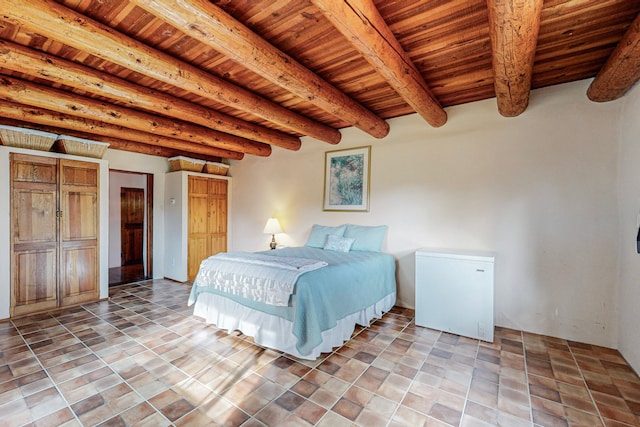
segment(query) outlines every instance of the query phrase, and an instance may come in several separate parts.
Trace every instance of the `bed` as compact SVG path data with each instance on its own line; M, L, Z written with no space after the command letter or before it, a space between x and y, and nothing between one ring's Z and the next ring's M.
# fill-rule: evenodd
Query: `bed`
M254 339L257 344L285 352L299 358L312 360L340 345L350 338L357 324L368 326L371 320L379 317L392 308L396 300L395 259L379 250L387 227L365 227L346 224L338 227L314 225L306 246L286 248L249 254L236 253L220 254L203 261L192 287L188 305L194 305L194 315L204 318L206 322L228 331L238 330ZM304 264L293 285L290 296L273 298L266 294L258 299L234 288L230 290L225 283L216 283L214 277L220 275L220 262L239 263L245 254L262 266L263 260L276 262L293 260L295 265ZM254 290L255 278L250 277L248 286ZM224 278L221 282L228 282L230 272ZM235 258L230 261L218 258Z

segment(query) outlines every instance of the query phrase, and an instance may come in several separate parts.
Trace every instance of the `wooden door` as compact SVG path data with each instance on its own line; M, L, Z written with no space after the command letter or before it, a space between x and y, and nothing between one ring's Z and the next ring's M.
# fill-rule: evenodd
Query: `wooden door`
M58 278L58 197L57 176L58 169L56 159L12 153L10 158L11 168L11 275L11 316L55 308L58 304L57 282Z
M145 198L143 189L121 187L121 266L143 265L144 227L144 210Z
M209 179L209 201L210 205L209 228L209 234L210 238L209 243L209 256L221 252L226 252L227 248L227 187L228 183L227 180Z
M96 300L99 296L99 165L95 163L67 160L61 159L59 169L60 201L60 273L59 290L60 306L69 305Z
M194 280L202 260L217 253L226 251L227 233L227 181L218 179L195 176L188 176L188 245L187 268L188 280Z

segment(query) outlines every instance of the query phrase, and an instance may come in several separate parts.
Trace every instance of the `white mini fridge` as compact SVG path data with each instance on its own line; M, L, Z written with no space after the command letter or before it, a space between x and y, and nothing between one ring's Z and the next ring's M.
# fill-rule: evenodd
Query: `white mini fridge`
M486 341L493 342L494 330L494 265L495 257L493 253L460 251L424 248L415 252L415 325L431 328Z

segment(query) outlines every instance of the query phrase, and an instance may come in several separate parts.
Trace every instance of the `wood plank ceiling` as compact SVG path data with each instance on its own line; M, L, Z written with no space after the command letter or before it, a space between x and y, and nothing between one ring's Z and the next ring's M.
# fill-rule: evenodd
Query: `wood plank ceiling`
M135 0L0 0L0 123L109 142L112 148L167 157L181 155L209 160L240 159L247 155L268 156L274 146L297 151L302 135L314 138L305 143L339 144L341 128L354 126L379 139L389 133L388 119L417 112L430 126L447 126L446 107L497 97L496 113L512 118L527 109L531 89L595 77L585 96L598 103L621 98L640 78L640 0Z

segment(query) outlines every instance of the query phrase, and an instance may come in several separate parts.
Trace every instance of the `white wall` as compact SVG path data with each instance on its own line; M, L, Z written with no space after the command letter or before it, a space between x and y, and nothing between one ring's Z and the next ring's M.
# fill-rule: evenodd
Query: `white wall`
M109 161L109 168L113 170L137 172L147 173L153 175L153 252L153 266L152 270L153 278L163 278L165 265L164 258L165 238L164 225L164 197L165 175L169 169L169 165L166 158L116 150L108 149L103 158Z
M624 97L624 111L620 121L619 189L620 255L619 322L620 326L619 339L619 349L625 358L634 368L636 372L640 372L640 317L638 313L638 305L640 301L640 255L636 251L636 235L640 221L640 120L640 87L636 86L633 90Z
M528 111L516 118L500 117L494 99L447 109L449 122L436 130L416 115L390 120L391 134L379 141L356 129L344 129L342 142L336 146L305 138L299 153L275 148L270 158L247 156L241 161L231 161L230 173L235 183L233 238L230 250L267 250L270 237L261 233L268 216L279 217L286 233L277 237L281 245L303 245L313 223L336 225L348 222L368 225L387 224L389 229L383 249L397 257L398 304L410 307L414 304L414 251L422 246L496 251L495 324L612 347L617 345L618 222L616 188L618 121L622 102L598 104L588 101L585 95L589 81L585 81L533 91ZM370 211L366 213L322 212L324 152L331 150L372 145Z
M138 173L125 173L112 171L109 174L110 189L109 194L109 268L120 267L122 263L121 253L122 249L121 238L121 187L144 189L144 195L145 201L147 196L147 184L146 175ZM147 228L145 225L143 238L144 244L144 253L143 255L146 259L146 246ZM144 206L145 224L146 222L146 202Z
M165 185L165 231L168 237L166 241L165 256L165 277L178 281L184 281L188 280L188 267L187 263L188 245L188 176L186 172L172 172L166 176Z

